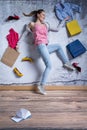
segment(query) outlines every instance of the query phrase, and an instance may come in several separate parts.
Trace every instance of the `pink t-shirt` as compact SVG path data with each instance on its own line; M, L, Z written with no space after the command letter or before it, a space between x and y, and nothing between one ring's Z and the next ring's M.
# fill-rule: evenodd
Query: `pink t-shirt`
M37 24L35 24L35 26L33 30L32 30L34 37L34 44L37 45L44 43L42 44L48 44L48 40L47 33L48 35L48 30L45 24L41 25Z

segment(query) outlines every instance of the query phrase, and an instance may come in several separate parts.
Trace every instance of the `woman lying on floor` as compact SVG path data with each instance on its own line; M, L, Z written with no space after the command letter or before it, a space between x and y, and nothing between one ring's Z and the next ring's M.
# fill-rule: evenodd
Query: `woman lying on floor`
M46 84L49 73L52 67L52 65L50 57L50 53L55 52L57 52L58 56L59 55L64 67L67 69L73 71L71 70L75 70L74 69L70 63L68 59L65 55L60 45L58 44L53 44L49 45L48 42L48 32L49 30L57 32L59 31L59 28L53 29L51 29L49 25L48 25L44 22L45 18L45 11L42 9L40 9L36 11L32 11L30 14L26 14L24 13L25 16L34 16L35 18L35 22L30 22L27 27L28 31L31 32L32 32L34 38L34 42L35 46L37 49L40 55L43 60L44 63L46 67L42 75L42 78L39 85L38 84L37 88L39 92L39 93L43 94L47 94L46 93L44 89L44 87Z

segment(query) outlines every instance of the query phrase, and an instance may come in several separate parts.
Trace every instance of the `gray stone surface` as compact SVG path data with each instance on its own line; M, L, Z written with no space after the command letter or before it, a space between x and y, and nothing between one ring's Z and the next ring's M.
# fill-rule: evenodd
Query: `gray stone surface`
M14 13L19 15L20 17L24 16L22 15L22 11L23 13L24 11L28 13L29 12L33 10L35 10L41 8L45 9L49 14L51 10L52 12L54 8L54 5L59 1L61 1L59 0L0 0L0 23L3 23L4 21L7 17L7 16L11 15L15 14ZM65 2L70 2L80 5L82 9L82 11L80 15L80 18L83 19L84 19L87 13L87 0L65 0ZM61 0L62 1L64 0Z
M59 22L54 13L54 5L60 0L0 0L0 25L1 29L0 30L1 38L0 47L1 45L0 52L0 58L4 52L6 48L8 43L7 44L6 38L5 38L10 28L12 27L20 34L23 27L23 26L31 20L30 18L25 18L22 13L22 12L29 13L30 11L42 8L46 11L47 15L45 16L47 16L46 20L50 22L53 26L58 25ZM21 63L21 59L23 56L30 55L30 53L33 53L32 56L37 59L36 57L34 48L30 45L25 43L30 42L30 38L27 42L25 36L23 36L22 40L19 42L21 42L20 47L20 51L21 53L19 58L13 68L10 68L1 63L0 64L1 67L0 72L0 84L31 84L38 83L39 79L40 81L41 74L43 71L44 66L42 62L40 64L38 61L35 61L35 64L32 65L27 63L25 64ZM54 66L48 81L47 83L49 84L60 85L87 85L87 53L86 53L81 56L73 60L72 62L78 62L81 67L82 67L82 71L81 73L73 72L74 73L69 72L66 70L62 69L62 65L60 61L58 59L55 54L52 54L53 63L53 67ZM76 14L76 18L79 22L80 25L82 29L82 33L78 35L73 37L73 40L77 39L77 38L81 40L85 45L87 48L87 0L64 0L67 2L71 2L80 5L82 9L80 15ZM50 33L49 36L50 37L49 40L51 42L56 42L61 43L62 46L66 53L65 47L70 39L67 36L65 27L61 29L61 31L56 34ZM24 74L24 77L20 78L20 79L15 77L12 70L15 66L19 68ZM18 21L11 21L6 23L5 20L9 15L14 15L14 13L19 16L20 16L20 20ZM42 65L43 67L43 68L41 67ZM9 78L8 76L9 73Z

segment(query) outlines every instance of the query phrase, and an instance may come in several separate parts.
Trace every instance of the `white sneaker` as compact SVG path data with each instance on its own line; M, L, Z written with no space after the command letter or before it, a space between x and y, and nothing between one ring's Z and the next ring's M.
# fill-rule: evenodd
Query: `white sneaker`
M37 88L37 91L41 94L46 95L46 93L43 86L39 85Z
M62 66L72 71L75 70L71 64L70 63L66 63Z

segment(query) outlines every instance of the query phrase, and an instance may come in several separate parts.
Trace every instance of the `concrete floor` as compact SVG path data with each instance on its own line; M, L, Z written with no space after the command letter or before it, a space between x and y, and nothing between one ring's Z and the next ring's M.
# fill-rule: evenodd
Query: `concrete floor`
M0 0L0 24L1 30L0 32L2 37L1 39L0 46L1 44L0 53L0 58L1 58L8 44L6 40L6 36L8 32L10 27L13 27L20 33L22 29L24 24L28 23L30 19L24 17L22 13L23 12L29 13L32 10L42 8L46 10L47 16L46 20L49 20L50 24L54 25L58 25L59 22L54 13L54 5L60 0ZM20 62L22 57L28 55L30 55L29 50L31 53L31 55L36 58L35 56L37 55L33 54L33 56L32 54L34 48L26 43L25 37L22 37L20 48L21 54L15 65L11 68L8 67L1 63L0 64L1 68L0 73L1 73L0 78L0 84L31 84L38 83L40 79L41 75L42 72L44 67L43 63L35 62L36 63L32 65L30 64L23 64ZM87 59L87 53L86 53L70 62L78 62L79 64L82 68L82 72L80 73L74 72L72 73L67 71L62 68L62 65L60 61L53 53L52 58L53 69L48 80L47 84L61 85L87 85ZM76 14L76 17L82 29L82 33L74 37L73 36L73 40L77 39L81 40L84 44L86 47L87 45L87 0L65 0L65 2L71 2L77 4L81 6L82 10L80 14ZM66 54L66 46L68 43L70 39L67 37L66 30L64 27L61 31L55 34L51 33L49 35L50 38L49 39L50 42L54 42L63 43L61 44ZM9 15L13 15L14 13L20 16L21 19L18 21L17 22L13 21L6 23L5 20ZM13 73L13 69L16 65L24 74L24 77L20 78L20 79L15 77ZM9 79L8 75L9 73L10 77ZM42 67L39 67L39 63L40 65Z
M50 8L53 9L55 4L60 0L0 0L0 23L3 23L3 21L6 17L7 18L8 15L10 15L14 14L14 12L21 16L22 16L22 12L25 11L27 12L28 11L36 9L43 8L46 10L47 10L48 13L51 11L49 10ZM66 0L65 1L66 2L70 2L80 5L82 7L82 11L80 16L81 16L82 19L84 19L87 13L87 0ZM25 6L27 7L25 10ZM63 1L65 0L62 0L61 1Z

